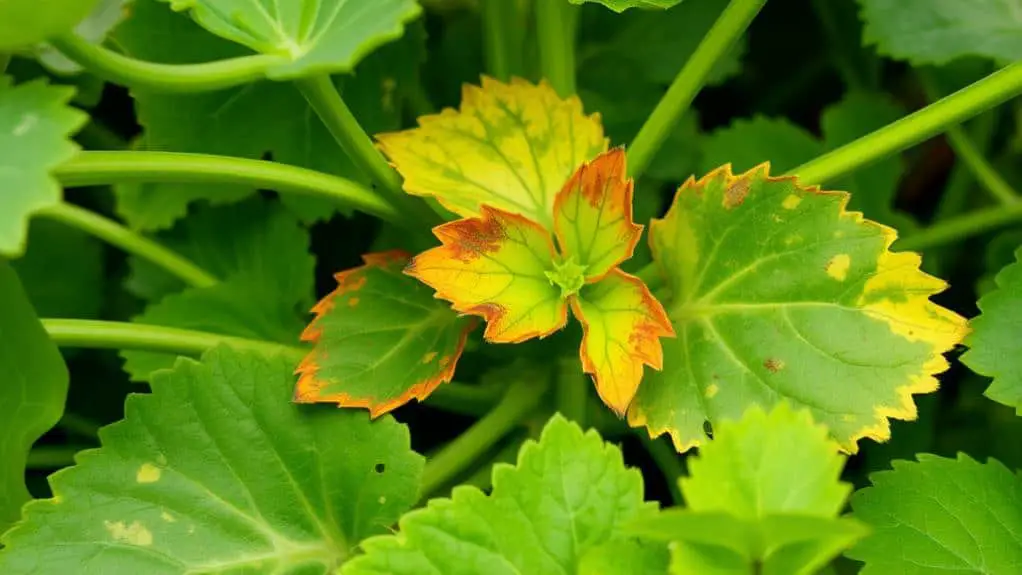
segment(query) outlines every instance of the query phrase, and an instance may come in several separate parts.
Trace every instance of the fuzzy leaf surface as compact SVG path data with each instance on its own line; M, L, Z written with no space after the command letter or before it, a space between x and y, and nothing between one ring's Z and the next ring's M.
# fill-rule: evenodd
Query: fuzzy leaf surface
M289 402L293 381L291 361L219 347L206 353L200 362L183 358L153 378L151 394L133 394L126 400L125 419L100 430L102 447L79 453L76 464L49 477L56 499L39 500L26 507L24 521L4 536L5 549L0 552L0 571L6 574L49 573L332 573L363 537L383 533L415 500L424 459L410 450L408 429L388 417L372 422L364 412L308 409Z
M341 406L367 408L374 418L414 399L423 400L438 386L451 380L469 333L476 321L457 315L448 305L434 298L431 289L401 272L409 260L409 255L401 252L382 252L364 256L365 265L336 274L338 286L312 309L316 316L302 334L302 340L314 343L314 348L299 366L294 398L299 403L334 402Z
M282 62L267 70L267 77L277 80L286 80L317 75L351 71L362 58L381 45L399 38L404 31L404 24L420 15L421 9L416 0L373 0L369 2L351 2L347 0L301 0L285 2L274 0L160 0L168 3L175 11L188 11L197 23L214 34L264 54L281 56Z
M62 418L68 389L69 375L61 354L40 323L16 273L8 263L0 259L0 371L3 383L0 387L0 533L20 517L21 506L31 498L25 483L25 472L28 453L35 442Z
M4 190L0 197L0 254L15 258L24 252L29 218L35 211L58 204L63 194L59 184L49 171L77 154L79 147L68 138L88 119L86 115L68 105L74 93L72 88L48 85L44 80L35 80L14 86L10 77L0 75L0 190Z
M640 384L645 365L657 370L662 369L663 357L660 338L674 335L673 328L662 306L640 279L615 269L598 282L584 287L572 304L573 313L583 326L583 337L580 354L584 371L592 375L599 395L605 404L620 416L624 415Z
M630 8L651 9L666 9L676 5L682 2L682 0L568 0L572 4L579 5L590 2L600 4L615 12L620 13Z
M827 425L844 449L855 453L859 437L886 440L890 435L888 418L914 419L917 413L911 394L933 392L938 386L934 376L949 367L942 354L960 342L967 330L964 318L931 302L928 297L945 289L946 283L919 270L919 254L887 251L896 236L893 229L862 219L858 212L846 212L847 193L800 188L793 178L770 178L765 165L734 177L726 167L681 186L667 215L651 224L651 246L666 283L667 310L679 337L664 341L664 369L648 375L628 413L632 426L645 425L654 437L668 432L680 452L704 442L703 423L738 417L751 405L771 406L785 399L810 409L815 420Z
M690 476L679 481L687 507L662 511L648 520L634 523L635 532L653 540L674 541L672 573L698 572L703 563L715 564L714 556L738 555L732 561L741 568L725 572L748 573L756 561L762 564L763 573L812 574L867 531L856 521L837 518L852 487L839 481L845 459L823 425L816 424L807 409L794 410L786 401L766 412L757 406L749 409L740 420L726 420L719 425L715 439L702 447L689 463Z
M483 317L486 322L484 337L491 342L514 343L537 337L544 338L566 325L568 305L546 274L553 266L554 248L551 236L539 225L519 215L483 205L480 217L462 219L437 226L433 231L443 244L415 256L405 272L436 290L436 297L449 301L457 312Z
M964 56L978 56L991 58L1005 65L1022 58L1022 4L1017 0L929 0L925 2L905 2L901 0L859 0L865 22L863 44L875 44L880 54L921 65L926 64L941 65Z
M921 575L937 571L949 573L1002 574L1015 572L1022 563L1022 482L1017 475L996 460L980 463L961 453L956 460L920 453L918 462L894 460L893 471L880 471L869 476L873 485L858 491L850 498L854 516L872 527L873 533L846 554L851 558L865 562L862 575L897 573Z
M578 264L585 267L584 277L588 281L598 280L631 256L640 238L643 227L634 223L632 213L633 181L627 177L624 148L615 148L580 166L555 199L554 218L557 242L563 257L573 257Z
M506 575L525 573L539 575L577 573L581 560L589 551L614 540L627 538L622 531L624 523L651 513L656 505L643 501L642 479L637 470L625 468L619 448L603 441L595 431L583 433L580 427L557 414L548 422L538 441L526 440L518 456L517 465L499 464L493 469L493 490L490 496L471 486L456 486L450 498L432 499L425 508L412 511L401 518L397 534L370 538L361 544L365 554L344 565L343 575L364 575L386 573L393 575L469 575L479 573ZM649 553L657 554L657 547L650 546Z
M446 109L438 114L420 117L416 128L376 135L381 148L404 178L404 188L409 194L435 197L444 207L464 217L480 216L482 204L526 217L553 232L554 198L579 166L608 148L598 116L584 116L581 101L576 97L561 99L545 81L537 85L515 78L508 84L484 76L481 86L464 85L460 110Z
M1022 247L1015 252L1016 261L1002 269L995 278L996 289L980 298L978 305L982 314L970 321L972 331L966 339L969 350L961 356L961 361L976 373L995 378L984 394L992 399L1015 408L1017 413L1022 415Z

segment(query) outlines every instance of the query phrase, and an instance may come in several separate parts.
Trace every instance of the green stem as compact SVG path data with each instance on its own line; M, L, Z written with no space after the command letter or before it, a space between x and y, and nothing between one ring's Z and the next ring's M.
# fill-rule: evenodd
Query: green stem
M219 344L226 344L239 348L271 354L281 354L297 363L309 352L307 348L257 340L198 331L151 325L111 321L71 319L42 319L42 323L50 337L58 346L68 348L111 349L123 349L169 353L197 358L207 350ZM498 402L499 395L488 388L453 382L442 385L429 396L427 403L447 407L452 411L472 415L485 411L483 407L491 407ZM487 390L484 397L483 389Z
M517 426L538 404L545 395L544 390L535 380L525 379L510 386L501 401L485 416L479 420L461 435L438 451L427 463L424 471L420 495L424 498L429 496L466 470L479 457ZM543 387L549 383L544 380Z
M627 150L629 173L636 179L644 173L670 132L690 107L691 103L704 84L709 73L714 65L737 41L763 6L767 0L732 0L707 33L644 124Z
M576 93L576 77L575 50L578 9L565 1L558 0L554 1L544 0L535 3L536 27L539 46L540 68L542 77L549 81L554 90L564 98Z
M98 432L101 426L87 418L71 413L65 412L61 419L58 421L57 426L69 433L92 439L98 438Z
M402 182L400 176L388 163L382 154L374 145L370 137L363 129L336 89L329 75L321 75L301 79L296 81L297 86L337 142L358 168L384 189L397 196L402 196Z
M26 465L27 469L56 469L70 466L75 464L74 457L79 451L91 448L95 446L40 446L32 449L28 455Z
M506 83L512 76L521 75L522 69L522 36L523 24L520 20L517 0L484 0L480 5L484 31L486 66L491 76Z
M953 126L948 128L946 135L949 143L956 154L977 180L993 197L1003 204L1009 204L1019 201L1019 195L986 159L973 142L960 126Z
M555 392L557 410L566 418L585 428L588 403L588 391L591 384L589 378L581 371L577 357L569 359L563 359L559 361Z
M136 60L87 41L72 32L52 39L48 41L67 57L98 77L125 86L164 92L200 92L213 91L250 83L263 79L267 70L277 64L287 61L281 57L268 55L253 55L200 64L162 64Z
M665 442L662 438L655 440L650 438L645 429L635 429L634 431L663 475L668 487L674 506L679 506L683 504L683 497L680 489L679 480L684 474L684 467L681 457L669 442Z
M937 134L946 129L1022 93L1022 62L1016 62L936 102L885 127L791 170L789 174L797 175L802 185L821 184L841 177L861 167L907 148Z
M75 135L75 139L88 149L99 150L126 150L130 148L129 144L112 130L93 118Z
M90 211L67 203L61 203L36 212L37 216L51 219L84 231L128 252L150 261L194 287L209 287L219 282L216 278L187 259L152 240L113 221Z
M355 182L313 170L276 162L203 154L144 151L84 151L55 170L55 175L65 187L85 186L134 182L157 182L235 184L329 199L343 205L353 207L392 222L404 223L398 211L387 199Z
M492 487L492 478L493 468L495 465L505 463L510 464L514 463L524 441L529 438L529 433L520 433L511 438L498 450L494 454L486 463L477 469L464 481L459 484L464 485L472 485L482 490L486 490Z
M1002 205L975 211L964 215L949 218L919 232L898 240L894 247L898 250L907 250L918 251L936 246L966 239L1012 223L1022 221L1022 202L1016 202L1009 205Z

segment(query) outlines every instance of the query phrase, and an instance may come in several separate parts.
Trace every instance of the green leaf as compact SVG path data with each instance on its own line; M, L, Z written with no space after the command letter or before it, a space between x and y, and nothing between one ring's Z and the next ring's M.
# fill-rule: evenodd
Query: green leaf
M299 366L294 400L302 403L334 402L341 406L368 408L374 418L414 399L422 400L440 385L451 381L469 333L476 325L476 320L458 314L443 302L433 297L433 292L424 284L402 273L410 258L408 253L392 251L364 256L365 265L336 274L338 288L323 298L313 309L316 316L303 333L302 340L313 342L314 347Z
M665 218L651 222L650 239L655 259L666 282L665 305L678 337L664 340L663 371L648 373L628 413L631 426L646 425L652 437L668 432L680 452L704 441L704 423L739 417L751 405L771 406L785 399L810 408L815 419L828 426L843 448L854 453L862 436L884 442L890 435L888 418L913 420L917 415L911 394L935 391L936 375L949 367L942 354L955 346L967 332L964 318L928 300L947 284L919 270L920 255L910 252L888 252L895 231L862 219L859 213L844 211L848 194L800 188L793 178L772 178L762 166L734 177L725 167L682 186Z
M972 0L968 2L953 0L932 0L925 2L906 2L902 0L859 0L866 25L863 36L864 45L875 44L879 53L896 59L907 60L917 65L924 64L940 65L964 56L981 56L994 59L1005 65L1022 58L1022 14L1018 0Z
M215 333L295 344L304 324L303 317L312 301L314 258L309 252L309 236L293 216L274 202L255 198L239 205L210 208L184 221L185 255L194 252L202 255L196 263L205 265L223 280L220 284L206 288L192 288L168 295L150 305L132 321L139 323L200 330ZM153 370L170 367L173 363L173 355L138 351L124 351L125 368L133 380L145 381Z
M45 219L31 220L28 236L28 248L22 257L10 263L17 272L26 292L38 314L43 317L95 319L99 317L100 309L103 302L105 277L103 245L96 238L63 223Z
M996 276L1006 266L1016 261L1015 252L1022 244L1022 229L1015 228L1002 231L993 235L990 240L986 242L984 258L984 271L977 281L976 292L980 297L992 291L997 289Z
M284 2L265 0L160 0L168 3L176 11L189 11L197 23L212 33L264 54L280 56L283 61L267 70L267 77L277 80L288 80L319 74L350 72L361 59L381 45L402 37L404 24L419 16L421 9L416 0L373 0L369 2L350 2L346 0L303 0Z
M398 534L369 538L361 544L366 554L344 565L344 575L387 573L392 575L467 574L485 572L489 575L524 573L532 575L576 573L581 560L590 550L624 536L620 530L626 522L652 512L656 504L643 502L642 475L625 467L618 447L604 443L595 431L584 432L557 413L545 427L538 442L528 440L522 448L516 466L501 464L494 467L492 494L488 496L472 486L456 486L451 497L431 500L425 508L410 512L401 518Z
M58 182L50 175L50 170L74 156L80 148L68 138L83 125L87 118L85 114L67 105L74 93L72 88L48 85L44 80L37 80L13 86L10 77L0 76L0 190L5 190L0 196L0 254L16 257L24 252L28 218L33 212L58 204L63 196Z
M53 36L70 30L81 20L87 16L99 0L4 0L0 5L0 53L30 46Z
M682 0L567 0L572 4L579 5L590 2L600 4L615 12L620 13L630 8L651 9L666 9L676 5L682 2Z
M142 149L207 153L258 159L265 158L335 174L368 183L368 177L358 172L296 88L289 83L264 81L216 92L197 94L169 94L133 89L139 122L145 130L136 146ZM425 36L422 25L415 25L399 42L391 43L364 60L353 75L340 75L333 78L362 127L370 133L399 128L403 98L418 81L418 68L424 50ZM131 16L114 31L114 41L127 54L140 59L169 63L196 63L243 55L245 50L206 32L186 17L174 13L157 0L136 0ZM237 201L252 194L255 190L238 186L148 183L117 186L117 211L133 228L149 230L165 228L187 213L187 207L199 198L221 203ZM307 222L328 218L337 210L330 201L284 194L282 200Z
M872 527L874 532L847 553L848 557L865 562L862 575L954 573L999 574L1015 573L1022 564L1022 480L995 459L982 464L961 453L956 460L920 453L917 462L896 460L892 463L893 471L883 471L870 475L872 486L857 491L851 499L854 516Z
M811 574L864 534L866 529L856 521L836 519L852 486L838 482L845 460L823 425L815 424L808 410L793 410L788 403L780 403L768 413L757 406L747 410L740 421L724 420L716 431L716 438L701 448L699 455L689 459L690 476L679 481L688 508L668 510L633 524L632 531L651 540L684 542L673 550L672 572L684 573L697 572L705 562L723 567L733 563L741 568L721 572L749 573L754 563L759 563L764 573Z
M735 173L741 173L769 161L771 173L783 173L823 153L823 146L809 132L783 118L770 118L758 115L748 119L737 119L728 126L714 131L704 138L703 153L699 166L700 173L707 173L719 166L730 163Z
M63 414L69 380L68 372L60 352L50 339L36 316L16 274L9 264L0 258L0 372L3 381L0 387L0 498L0 533L19 518L21 505L30 499L24 475L28 453L35 441L56 424Z
M100 430L101 448L79 453L76 465L49 476L55 499L35 501L24 509L24 521L4 536L5 549L0 552L0 572L12 575L34 573L284 573L327 574L350 555L361 538L387 532L390 525L415 501L424 460L410 449L408 429L388 417L371 422L367 414L355 411L311 410L290 404L293 364L282 357L265 357L221 347L206 353L201 362L180 358L172 370L154 375L151 394L132 394L126 401L124 420Z
M992 383L985 393L987 397L1016 409L1016 413L1022 416L1022 339L1019 334L1022 323L1022 247L1015 252L1015 262L1005 267L996 277L997 289L981 297L977 304L982 313L971 321L971 332L964 341L970 349L961 356L961 361L976 373L994 378Z
M74 33L80 37L95 44L102 44L114 27L128 15L131 6L135 0L99 0L85 18L78 22L74 29ZM49 68L61 74L77 73L82 71L82 67L68 58L48 44L41 44L35 48L39 61ZM83 76L83 80L90 77L96 79L90 76ZM102 86L102 80L97 82Z
M622 538L617 538L592 548L581 557L576 575L649 575L666 574L671 556L666 546L659 542Z

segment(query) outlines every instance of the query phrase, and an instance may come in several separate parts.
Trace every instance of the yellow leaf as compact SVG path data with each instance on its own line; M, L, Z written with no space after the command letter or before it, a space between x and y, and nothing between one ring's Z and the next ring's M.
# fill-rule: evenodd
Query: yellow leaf
M608 148L598 115L585 116L579 98L561 99L544 80L537 85L515 78L508 85L484 76L481 87L465 85L460 110L446 109L438 114L420 117L417 128L376 135L380 147L404 178L404 188L409 194L435 197L443 206L464 217L480 216L483 204L526 217L552 231L554 201L557 193L580 164Z

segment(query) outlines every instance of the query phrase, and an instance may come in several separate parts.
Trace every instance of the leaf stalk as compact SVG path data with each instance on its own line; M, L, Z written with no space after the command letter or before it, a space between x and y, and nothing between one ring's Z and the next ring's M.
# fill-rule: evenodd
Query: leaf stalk
M576 57L575 50L578 9L564 0L550 1L543 0L534 4L539 49L540 69L542 77L549 81L554 90L562 97L568 97L576 93Z

